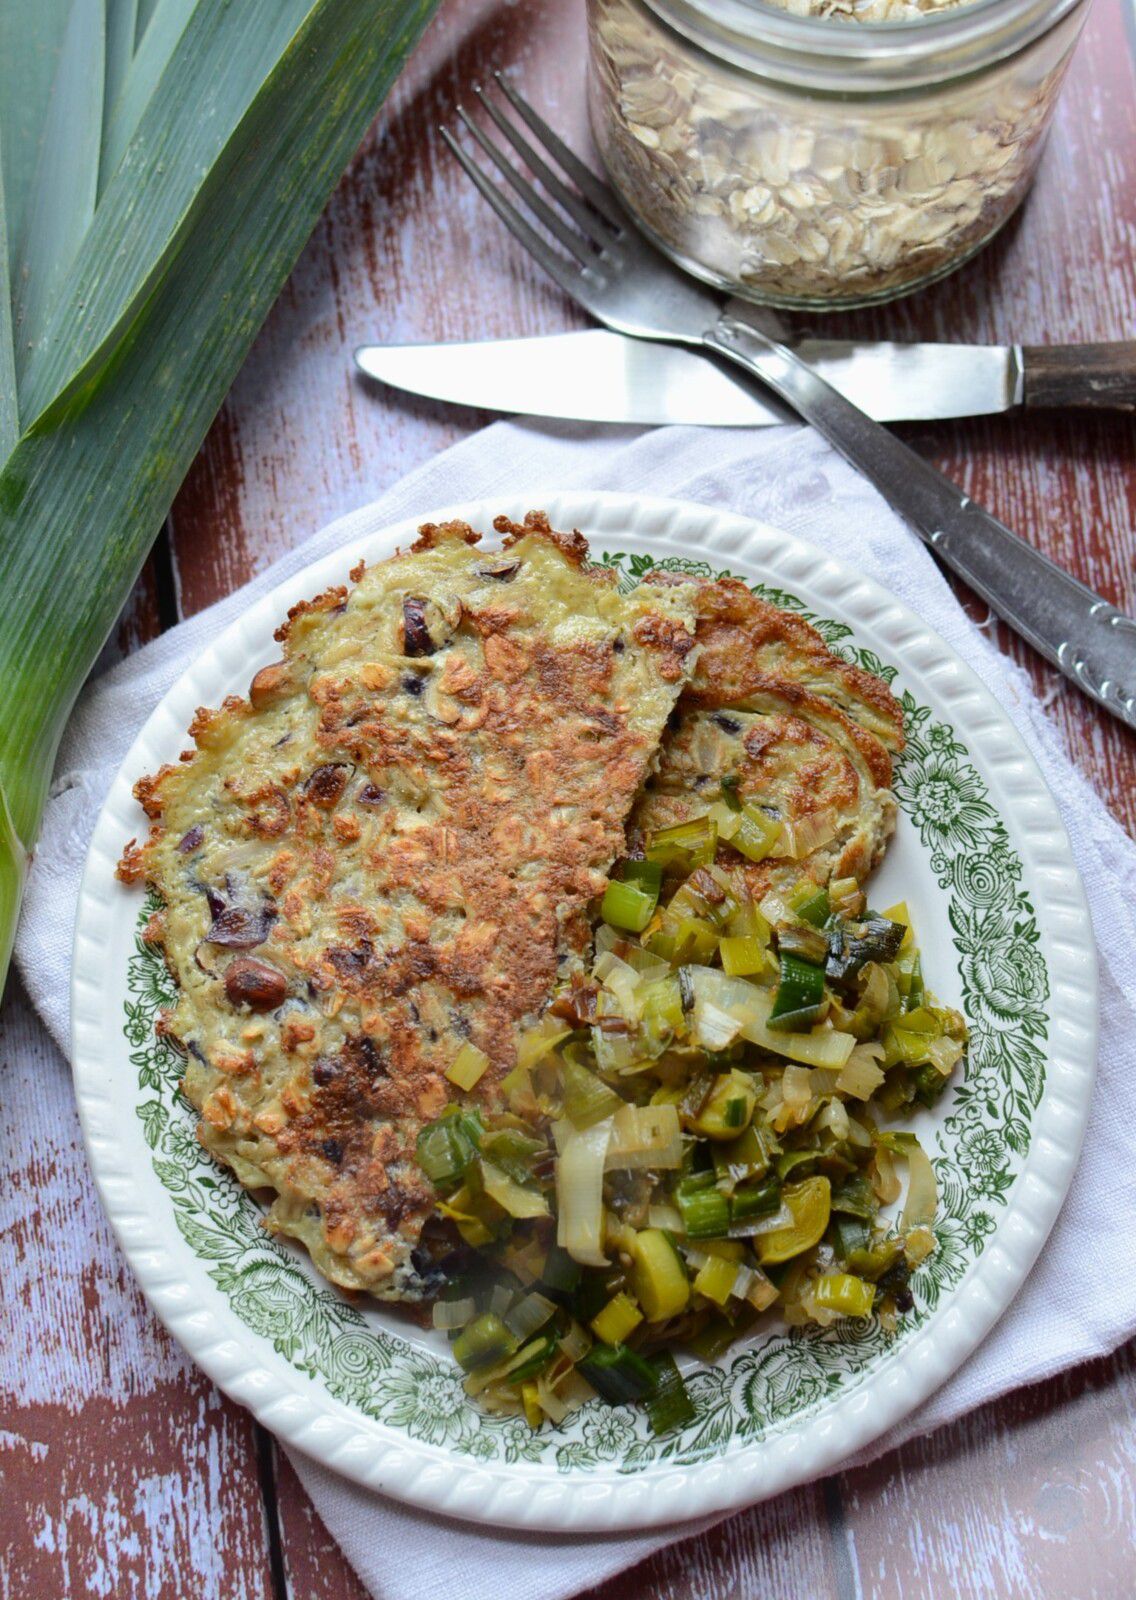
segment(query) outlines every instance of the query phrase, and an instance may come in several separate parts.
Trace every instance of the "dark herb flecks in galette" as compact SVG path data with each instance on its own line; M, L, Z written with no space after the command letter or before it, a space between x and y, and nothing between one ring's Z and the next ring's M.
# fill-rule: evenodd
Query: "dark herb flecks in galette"
M874 913L863 890L895 827L891 758L903 747L902 714L886 683L835 655L802 619L757 599L741 582L657 575L627 596L585 562L586 546L534 515L489 556L466 527L427 528L414 550L295 610L280 633L284 659L256 673L248 698L196 718L192 758L138 785L154 825L145 846L126 851L122 875L147 879L164 901L149 930L179 982L180 1000L162 1027L186 1051L186 1091L201 1114L201 1141L249 1187L275 1190L268 1225L303 1242L332 1281L388 1299L427 1301L483 1406L555 1424L586 1397L645 1404L657 1432L691 1415L675 1353L712 1358L768 1312L812 1324L876 1314L888 1328L910 1307L909 1273L934 1249L935 1178L917 1140L880 1123L937 1096L966 1048L963 1021L927 994L905 907ZM897 1164L911 1175L898 1226L882 1211L901 1193Z

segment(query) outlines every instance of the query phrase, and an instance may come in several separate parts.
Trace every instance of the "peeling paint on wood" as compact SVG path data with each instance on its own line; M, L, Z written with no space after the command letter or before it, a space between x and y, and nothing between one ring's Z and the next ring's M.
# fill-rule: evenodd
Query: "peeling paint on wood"
M0 1139L5 1171L0 1187L0 1349L3 1353L3 1389L0 1393L0 1597L4 1600L181 1600L189 1593L227 1600L272 1600L251 1419L196 1370L149 1312L111 1236L86 1165L67 1065L46 1036L13 978L0 1022Z
M286 1457L278 1451L277 1491L283 1540L283 1555L290 1596L297 1600L367 1600L368 1593L330 1536Z
M1132 1593L1136 1560L1136 1353L1132 1347L1110 1362L1092 1363L1045 1386L1043 1396L1028 1390L1005 1398L992 1417L983 1411L840 1480L849 1535L863 1588L877 1600L937 1600L944 1594L1013 1596L1028 1600L1074 1597L1078 1600L1117 1600ZM989 1459L996 1444L1002 1472L975 1472L975 1464Z

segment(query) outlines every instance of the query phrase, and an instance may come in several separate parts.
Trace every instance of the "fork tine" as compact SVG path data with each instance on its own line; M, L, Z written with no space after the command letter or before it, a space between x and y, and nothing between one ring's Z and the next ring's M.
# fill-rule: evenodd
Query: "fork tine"
M612 242L604 220L580 200L549 167L532 145L479 88L474 90L479 102L501 132L549 192L574 219L596 249L600 250Z
M592 262L595 258L586 241L563 221L544 200L523 175L516 170L503 153L469 117L462 107L457 107L457 114L463 125L513 188L563 246L571 252L582 265Z
M553 155L561 167L573 180L595 209L621 234L625 228L625 221L607 186L584 164L498 71L493 74L496 83L513 107L537 137Z
M553 249L540 237L498 187L489 179L461 146L446 127L439 129L442 138L465 172L505 225L571 298L578 292L578 269Z

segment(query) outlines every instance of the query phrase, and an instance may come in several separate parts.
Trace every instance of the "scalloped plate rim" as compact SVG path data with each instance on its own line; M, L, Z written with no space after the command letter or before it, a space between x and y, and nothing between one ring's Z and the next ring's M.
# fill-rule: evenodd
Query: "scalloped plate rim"
M428 1510L493 1526L565 1532L612 1532L654 1527L742 1507L818 1476L873 1441L930 1395L966 1360L1020 1288L1060 1209L1076 1166L1096 1068L1096 955L1084 893L1058 811L1031 754L1007 715L976 675L932 629L885 588L796 535L727 510L655 496L596 490L544 491L479 498L385 525L369 506L330 525L344 532L337 548L282 581L224 629L183 672L147 719L116 775L96 823L80 889L72 977L72 1060L79 1112L96 1185L117 1237L154 1312L209 1377L286 1442L366 1487ZM259 659L242 635L280 617L289 604L342 577L361 549L373 559L412 539L419 523L459 517L486 526L500 510L517 518L532 504L545 505L555 524L581 526L596 548L614 542L614 520L633 541L713 555L777 582L822 592L831 612L865 632L899 630L886 649L916 684L927 683L953 719L965 707L967 748L984 773L1013 774L1018 795L999 799L1030 872L1039 920L1047 912L1070 967L1053 974L1046 1088L1035 1112L1032 1138L994 1237L927 1322L817 1417L716 1457L680 1467L664 1462L627 1476L614 1463L588 1476L569 1476L529 1462L496 1468L398 1434L314 1385L246 1327L236 1339L221 1317L196 1295L131 1199L132 1181L114 1130L113 1065L88 1001L100 988L98 928L118 914L106 868L137 821L129 784L153 759L150 747L181 736L186 720L170 703L216 692L192 688L197 679L232 679L221 658L240 639L246 670Z

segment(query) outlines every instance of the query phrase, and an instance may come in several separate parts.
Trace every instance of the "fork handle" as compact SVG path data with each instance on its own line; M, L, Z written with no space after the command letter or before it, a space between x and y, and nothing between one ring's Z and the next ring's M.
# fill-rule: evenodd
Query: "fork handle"
M859 410L787 348L727 311L703 337L703 343L755 376L822 433L839 452L872 483L909 526L1011 626L1088 695L1130 727L1136 729L1136 623L1020 538L887 430Z

